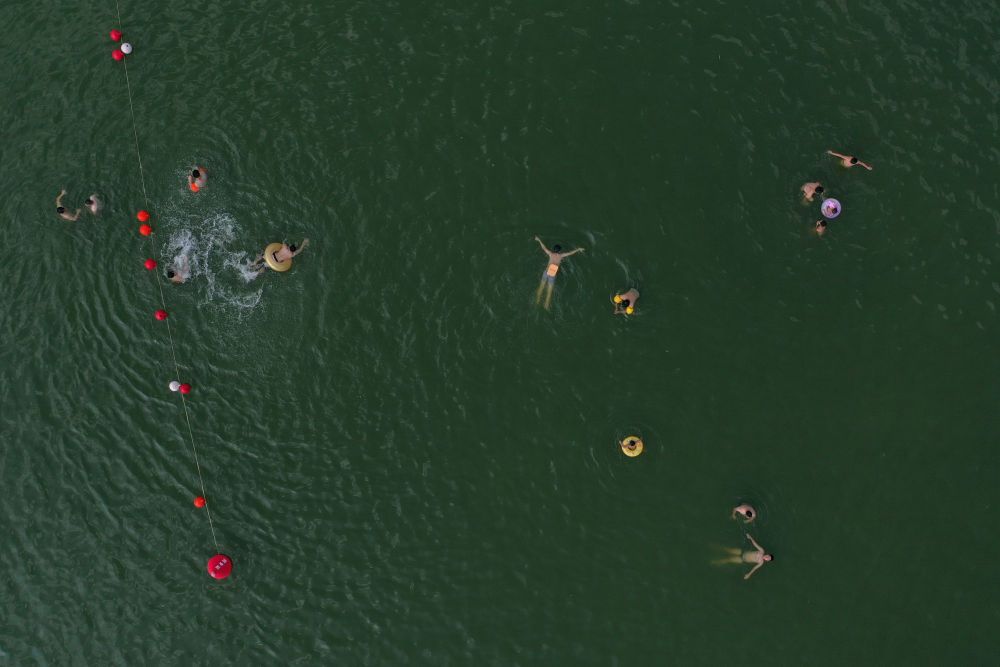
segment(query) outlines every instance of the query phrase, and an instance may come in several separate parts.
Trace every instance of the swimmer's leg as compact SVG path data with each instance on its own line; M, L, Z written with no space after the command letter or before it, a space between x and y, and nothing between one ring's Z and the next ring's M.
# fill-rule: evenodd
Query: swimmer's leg
M540 304L542 299L542 293L545 286L546 282L545 278L543 277L540 283L536 292L536 305Z
M549 311L551 303L554 290L554 282L547 282L547 287L546 296L544 308Z
M733 564L738 564L742 563L742 558L737 556L733 556L728 558L713 560L712 564L716 565Z

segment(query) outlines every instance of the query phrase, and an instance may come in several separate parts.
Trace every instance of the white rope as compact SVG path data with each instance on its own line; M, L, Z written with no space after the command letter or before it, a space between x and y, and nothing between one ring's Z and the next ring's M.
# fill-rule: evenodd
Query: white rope
M149 209L149 202L145 184L135 116L126 57L123 61L136 154L139 170L145 208ZM184 395L179 393L187 427L189 441L199 480L202 496L208 498L207 492L196 446L189 412ZM175 345L169 320L165 320L171 353L176 376L179 380L181 375L176 353ZM220 551L209 504L206 500L205 509L216 550ZM158 271L153 271L158 289L162 308L166 311L166 305L162 282ZM153 260L157 260L156 246L152 234L148 239ZM124 30L121 18L119 2L115 0L119 29L124 34Z

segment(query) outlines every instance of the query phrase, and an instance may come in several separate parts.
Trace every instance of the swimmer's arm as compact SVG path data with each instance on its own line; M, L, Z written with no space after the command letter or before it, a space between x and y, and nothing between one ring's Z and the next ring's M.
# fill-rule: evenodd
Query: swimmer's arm
M57 207L61 205L61 201L67 192L64 188L57 197L55 201Z
M78 208L75 213L71 219L74 221L78 220L80 214L82 209Z
M296 250L292 255L293 257L297 255L303 251L307 246L309 242L309 238L305 238L301 243Z
M750 534L746 534L748 539L758 551L762 552L764 551L762 547L758 544Z
M763 562L759 562L761 563L757 563L744 577L744 580L747 580L762 566Z
M541 248L547 255L551 253L550 252L538 236L533 237L539 244Z
M584 251L584 248L578 248L571 251L564 253L562 253L558 256L561 258L565 258Z
M850 156L845 155L831 150L827 150L827 154L843 159L848 159Z
M874 168L873 167L867 163L863 162L859 160L858 164L870 171Z

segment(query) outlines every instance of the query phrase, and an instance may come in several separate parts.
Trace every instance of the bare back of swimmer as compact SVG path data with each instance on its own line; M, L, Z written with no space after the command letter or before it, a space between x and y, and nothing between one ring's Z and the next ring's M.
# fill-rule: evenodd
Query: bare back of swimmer
M843 167L848 168L856 166L861 166L870 171L874 168L870 165L861 161L856 157L839 153L831 150L827 150L827 154L839 158Z

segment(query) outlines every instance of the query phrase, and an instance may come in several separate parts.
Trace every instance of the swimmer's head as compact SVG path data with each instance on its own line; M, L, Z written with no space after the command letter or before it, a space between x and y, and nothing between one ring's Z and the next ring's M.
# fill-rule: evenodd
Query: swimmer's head
M628 299L625 299L621 300L621 302L625 307L629 307L630 305L630 300Z
M61 214L61 213L65 212L66 209L62 206L57 206L56 211Z
M824 192L824 188L822 185L818 185L815 189L814 193L820 193Z
M744 511L744 515L748 518L753 518L754 512L753 514L753 510L748 509Z
M293 244L288 246L291 252L295 252L297 248L297 246Z
M175 277L176 273L172 270L168 270L165 275L169 278L167 279L172 279Z
M557 244L553 246L553 251L557 253L562 251L562 246Z
M199 170L198 169L194 169L193 171L192 169L192 176L195 178L199 178L201 174Z
M88 205L92 205L94 202L92 198L88 198L85 200L85 204Z
M763 562L770 562L774 560L774 559L773 555L769 554L764 554L762 558Z
M858 158L852 156L850 159L850 162L853 166L853 164L857 164L859 162Z
M821 230L826 228L828 224L826 220L818 220L816 224L816 228Z

